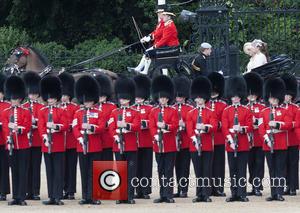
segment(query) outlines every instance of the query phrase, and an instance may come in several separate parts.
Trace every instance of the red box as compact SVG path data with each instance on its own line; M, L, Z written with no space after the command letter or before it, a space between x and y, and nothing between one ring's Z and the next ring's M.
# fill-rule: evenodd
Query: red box
M127 169L127 161L93 161L93 200L128 200Z

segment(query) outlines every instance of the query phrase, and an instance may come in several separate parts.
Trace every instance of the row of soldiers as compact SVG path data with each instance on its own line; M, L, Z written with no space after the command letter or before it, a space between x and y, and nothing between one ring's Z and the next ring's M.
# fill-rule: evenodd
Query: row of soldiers
M147 76L139 75L132 78L121 76L113 86L109 78L103 75L93 76L82 76L76 83L70 74L64 72L58 76L51 75L41 78L34 72L26 72L23 77L11 76L7 78L1 74L0 108L1 130L0 163L1 161L0 186L1 200L6 200L6 195L10 193L9 182L8 161L11 159L13 195L13 199L8 205L27 205L26 199L39 200L41 156L43 152L46 168L47 184L49 200L42 202L46 205L63 205L62 199L73 199L76 191L76 166L78 157L81 176L82 196L81 205L86 204L98 205L102 202L92 199L92 162L99 160L125 160L128 164L128 200L115 202L135 204L134 198L149 199L152 185L133 187L132 180L136 177L140 179L145 178L151 183L153 150L158 167L158 175L160 182L160 197L153 203L175 203L174 197L187 197L190 162L192 160L197 180L207 178L209 183L214 179L214 184L197 184L196 197L192 202L212 202L210 196L224 196L225 150L227 151L231 184L231 196L225 200L229 202L236 201L248 202L245 181L248 163L250 173L249 182L254 186L249 195L261 196L262 182L264 175L264 156L266 156L270 177L279 182L271 186L271 196L266 199L284 201L282 179L287 178L287 194L295 195L298 184L299 141L297 137L300 112L297 105L292 104L297 95L297 81L293 75L285 74L280 78L272 78L264 82L259 75L253 73L229 78L226 83L224 77L215 71L207 77L200 76L192 81L182 76L171 79L166 76L159 76L151 81ZM173 194L172 180L175 167L178 192ZM116 104L111 102L114 91ZM227 103L222 100L226 93ZM71 101L75 96L77 103ZM243 182L236 184L235 179Z

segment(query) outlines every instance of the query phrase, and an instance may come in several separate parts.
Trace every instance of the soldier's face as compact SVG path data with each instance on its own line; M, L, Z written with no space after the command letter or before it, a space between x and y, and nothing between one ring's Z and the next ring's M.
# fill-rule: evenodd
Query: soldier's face
M142 98L136 98L135 100L136 104L142 104L144 101L144 99Z
M161 97L160 99L159 97L159 103L162 105L167 105L168 103L168 101L169 99L165 97Z
M232 104L236 104L240 103L241 99L240 97L236 96L235 96L231 98Z
M288 103L292 101L292 96L290 95L285 95L285 102L286 102Z
M205 99L199 97L195 99L196 104L199 106L206 104L205 103Z
M12 99L11 102L12 107L13 106L17 106L20 105L21 101L20 99Z
M37 94L29 94L28 96L30 100L35 101L39 98L39 95Z
M107 97L106 96L102 96L100 97L99 98L99 102L102 103L107 101Z
M159 12L157 13L158 19L159 22L162 18L163 19L162 15L163 17L162 12Z
M185 98L183 97L176 97L176 102L179 103L184 103L185 102Z
M69 102L70 101L70 97L66 95L63 95L61 99L62 102Z
M49 105L55 105L57 103L57 99L51 98L50 97L47 101Z
M269 103L273 106L277 106L279 104L279 100L276 98L270 97L269 99Z
M255 95L249 95L247 98L249 102L253 102L257 100L257 96Z
M126 99L119 99L120 104L123 106L128 106L130 102L130 100Z
M91 108L94 104L94 102L92 101L88 101L90 102L84 102L84 106L87 108Z

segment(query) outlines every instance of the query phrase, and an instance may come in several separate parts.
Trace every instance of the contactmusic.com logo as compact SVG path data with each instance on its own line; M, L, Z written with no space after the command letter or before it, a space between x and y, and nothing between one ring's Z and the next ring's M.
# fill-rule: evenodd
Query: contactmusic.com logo
M127 178L127 161L93 161L93 200L128 200L128 195L127 191L128 187Z

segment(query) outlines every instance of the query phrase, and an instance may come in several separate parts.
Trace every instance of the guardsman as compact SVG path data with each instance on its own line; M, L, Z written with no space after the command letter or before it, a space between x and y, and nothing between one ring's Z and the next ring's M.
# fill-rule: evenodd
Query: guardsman
M208 79L211 81L212 87L212 91L210 100L206 104L208 108L209 108L216 114L218 121L218 125L217 129L213 134L213 144L214 146L213 151L212 178L214 182L212 185L212 195L218 197L225 197L226 195L224 192L225 165L225 140L224 136L222 132L222 125L221 121L223 112L227 106L226 102L222 100L224 94L225 80L222 74L217 72L213 72L208 75Z
M175 97L176 101L174 106L177 110L179 121L179 125L176 137L176 145L177 149L175 167L176 178L177 182L178 190L174 197L178 197L185 198L188 196L189 178L190 168L190 163L191 159L189 147L191 142L191 140L187 133L186 126L188 112L192 110L194 107L187 103L190 96L190 90L191 82L187 77L181 76L182 77L177 77L173 79L175 87Z
M64 171L65 150L65 146L64 141L65 132L69 127L68 119L67 114L65 110L61 108L59 104L62 94L62 88L60 79L57 77L52 75L48 75L43 77L40 84L42 99L46 102L46 106L42 108L39 112L38 117L38 129L41 137L43 141L42 146L42 152L44 153L44 157L46 168L48 195L49 200L43 202L44 205L64 205L64 203L60 200L63 199Z
M210 82L208 78L201 76L193 80L191 88L191 96L196 104L196 108L189 112L187 118L187 130L189 135L192 140L190 143L191 156L194 167L196 178L197 178L196 197L192 202L213 202L209 196L211 195L211 177L212 171L213 149L213 144L212 133L216 130L218 125L218 121L215 113L210 109L206 106L206 102L208 102L211 96L212 87Z
M287 183L287 187L284 193L285 195L296 196L296 190L299 189L299 140L296 135L295 131L296 115L298 111L299 107L294 103L297 97L298 85L296 77L292 74L286 73L281 76L281 77L285 83L286 87L286 91L285 98L284 102L282 106L289 112L292 118L293 124L292 128L288 132L288 142L287 159L287 163L286 167L287 171L286 178Z
M111 117L111 122L109 127L111 135L114 137L115 141L113 145L113 150L115 154L115 159L118 161L127 161L128 169L128 201L116 201L117 204L124 203L135 204L134 195L134 187L132 184L132 180L136 177L137 159L137 151L138 147L136 134L140 131L140 124L141 124L139 112L131 107L135 100L135 84L133 80L126 77L120 77L115 83L115 92L119 107L112 112Z
M72 129L72 123L75 112L79 109L78 105L72 102L74 95L74 87L75 81L72 75L66 72L64 72L58 76L62 83L62 91L61 106L66 112L69 124L69 126L65 133L64 140L64 144L66 149L65 156L65 162L64 185L64 195L63 199L73 200L75 199L74 195L76 192L76 187L77 165L77 141L74 136Z
M28 97L28 101L23 104L23 107L29 109L32 119L32 125L30 131L29 130L28 135L30 146L30 154L28 178L27 191L26 200L40 200L40 196L41 170L41 165L42 153L41 148L42 140L37 129L38 113L43 106L43 104L39 102L40 93L40 89L39 85L41 78L38 73L29 71L24 73L23 77L26 87Z
M4 137L7 142L7 146L8 154L11 158L12 180L13 200L8 203L8 205L19 205L23 206L28 204L25 202L29 163L30 151L29 139L27 135L30 130L32 122L31 121L31 115L28 109L22 108L21 103L26 96L25 84L21 77L15 76L11 76L6 80L5 87L5 97L11 102L11 106L2 112L2 117Z
M141 124L140 125L140 130L137 134L138 151L137 164L137 177L139 180L143 180L136 189L136 193L135 198L150 199L150 195L152 191L151 187L152 183L151 178L152 180L152 172L153 160L153 144L151 138L149 127L149 115L151 111L152 107L150 104L147 104L147 101L149 101L150 94L151 80L147 76L143 75L136 75L134 79L136 86L136 92L135 105L132 107L140 113Z
M251 111L253 115L253 132L248 133L248 137L250 138L250 148L248 164L249 172L249 182L252 186L252 191L247 194L249 195L262 196L261 190L263 190L262 181L264 177L264 153L262 149L263 141L260 135L259 136L258 125L261 111L265 108L265 105L260 101L262 97L263 91L263 80L257 73L251 72L243 75L247 84L247 98L248 102L247 106Z
M249 155L250 142L248 138L248 133L252 132L253 127L252 125L253 121L253 117L251 111L247 107L242 105L241 102L246 98L247 94L247 88L246 83L243 77L237 76L228 79L226 89L227 96L231 103L228 107L224 109L222 117L222 131L227 141L226 146L227 155L228 159L230 176L231 182L231 197L226 198L226 202L231 202L236 201L247 202L249 201L247 197L246 188L247 183L246 178L248 157Z
M9 170L8 156L6 152L6 139L4 138L2 125L3 121L2 120L2 116L3 110L4 110L10 107L10 103L4 99L4 85L6 80L6 76L4 74L0 73L0 201L6 201L6 197L10 192Z
M106 123L105 128L100 134L101 135L102 147L103 148L101 156L103 161L112 161L113 159L113 154L112 150L114 139L110 134L109 131L110 116L112 111L117 108L115 104L111 102L113 93L112 90L112 84L111 79L107 76L103 74L98 74L100 75L95 76L95 78L100 86L101 88L99 95L99 99L98 108L101 112L101 115L103 119L104 119Z
M159 105L153 108L150 114L149 120L150 130L152 136L153 142L153 147L155 154L156 159L158 166L158 173L160 188L160 198L154 200L154 203L160 203L164 202L169 203L174 203L172 181L174 181L173 171L175 166L176 152L177 152L176 145L176 135L178 128L179 121L177 112L175 108L171 106L172 102L174 98L174 85L171 79L164 75L162 75L155 78L152 83L152 91L151 91L153 99Z
M82 199L79 203L80 205L89 204L95 205L99 205L102 203L98 200L92 200L92 187L93 161L100 161L101 159L102 145L100 132L105 128L105 122L101 116L101 112L96 105L99 99L99 94L100 88L98 83L93 77L89 76L82 76L76 83L75 90L77 99L81 105L81 109L75 112L73 123L73 129L75 137L78 141L77 146L77 150L79 154L79 162L81 175L82 193Z
M263 148L267 160L267 164L269 169L271 192L271 196L265 199L268 201L284 201L283 195L284 191L284 187L286 184L285 176L286 172L286 164L288 143L287 139L288 133L286 132L292 128L292 119L288 111L284 108L280 106L283 103L286 92L285 91L286 89L284 81L280 78L270 78L265 82L264 89L264 95L265 103L268 103L269 107L265 108L261 113L261 119L259 125L259 131L264 140Z

